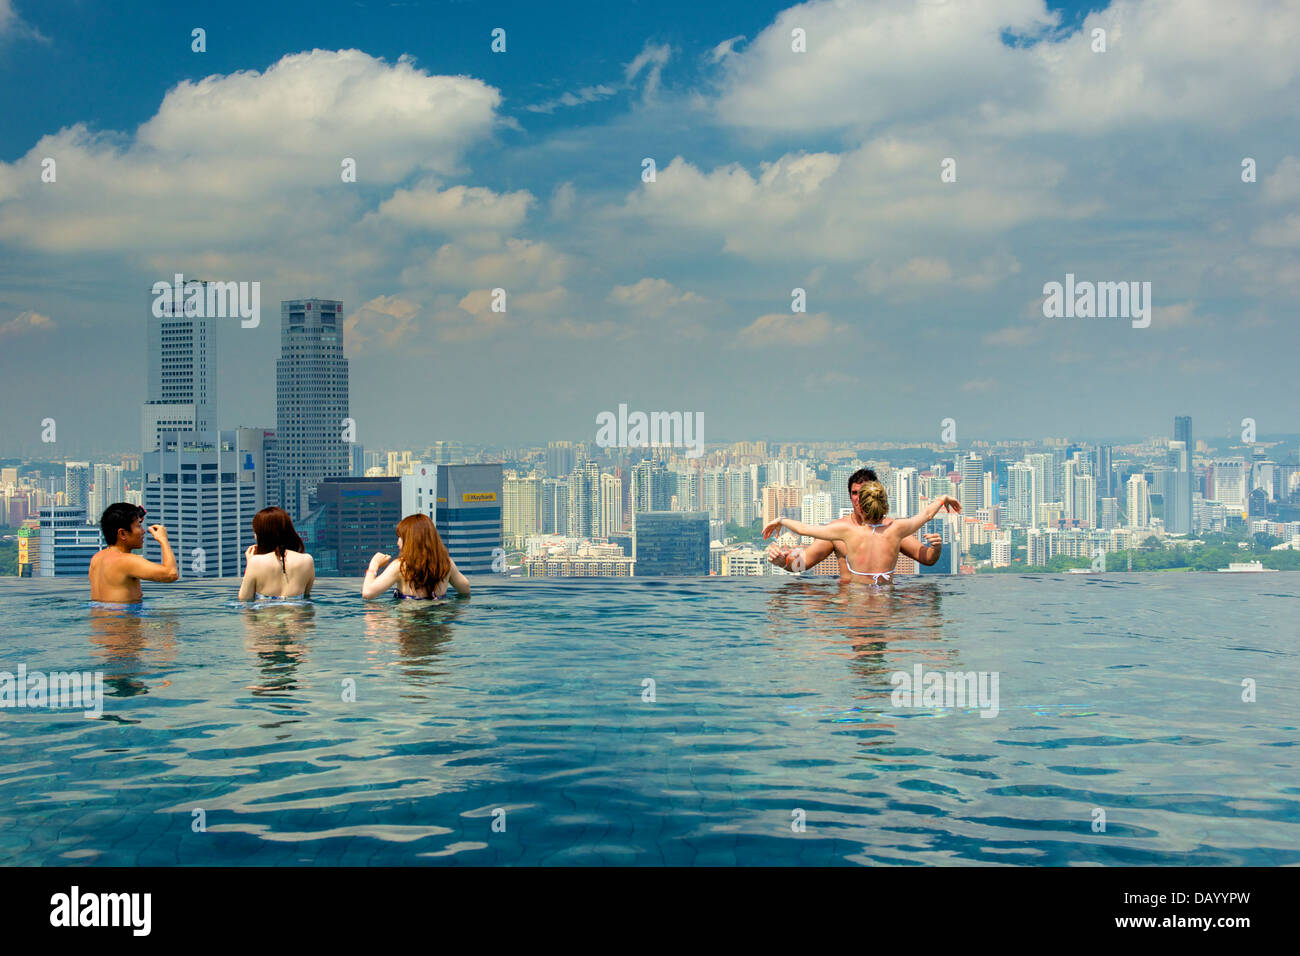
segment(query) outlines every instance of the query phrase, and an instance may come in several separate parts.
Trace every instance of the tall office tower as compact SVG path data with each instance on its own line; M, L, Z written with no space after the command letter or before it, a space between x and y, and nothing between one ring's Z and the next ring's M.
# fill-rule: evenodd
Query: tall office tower
M65 463L65 504L70 507L78 508L90 518L91 503L90 498L92 475L92 470L89 462L74 462L70 461ZM100 516L94 515L95 521Z
M413 461L410 473L400 476L401 498L401 513L403 517L414 514L421 513L433 519L436 515L437 481L437 467L433 462ZM536 504L540 505L540 492L538 492ZM507 493L504 497L508 501L509 497Z
M1072 483L1074 488L1072 505L1074 509L1071 518L1078 523L1079 527L1086 529L1093 529L1097 527L1097 509L1096 480L1092 475L1082 474L1074 477Z
M1166 475L1164 494L1164 518L1166 530L1172 534L1190 534L1192 530L1192 511L1191 458L1190 447L1182 440L1172 440L1170 444L1168 456L1169 470ZM1180 423L1186 422L1185 432L1190 435L1190 418L1178 418L1176 422L1176 431Z
M345 439L349 413L349 365L344 355L342 303L336 300L313 298L281 301L281 353L276 365L277 397L277 436L279 452L280 504L296 521L316 506L316 486L325 477L348 477L351 461L350 445Z
M552 477L559 477L571 474L576 464L575 449L572 443L568 441L552 441L548 443L546 454L546 466L547 474Z
M719 521L725 520L727 493L725 474L721 469L706 469L701 474L701 510L707 511L712 521Z
M839 515L832 514L833 496L826 492L802 495L800 520L805 524L814 525L825 525Z
M436 521L437 529L452 558L465 574L493 574L494 550L503 548L501 503L502 493L502 467L500 463L482 464L439 465L437 477L438 499Z
M1041 519L1041 514L1044 503L1054 501L1060 501L1055 496L1056 482L1054 472L1054 461L1053 456L1044 454L1033 454L1025 456L1024 462L1034 470L1034 523L1038 523Z
M635 577L675 575L708 576L710 568L709 516L707 512L637 512L634 516L634 537Z
M1065 462L1062 466L1062 500L1064 516L1067 524L1076 520L1075 481L1077 474L1077 464L1072 460Z
M618 534L623 529L622 484L620 478L612 474L601 474L600 479L600 509L598 533L600 537L607 538L612 534Z
M88 574L91 557L101 549L103 539L97 524L88 524L84 508L73 506L48 506L39 508L39 559L36 565L36 575L41 577L70 576L84 577Z
M251 527L265 465L256 458L260 451L250 437L260 437L262 429L241 429L215 432L161 431L157 449L142 456L144 479L143 505L153 521L166 525L181 577L236 577L243 573L244 548L254 543ZM144 553L149 560L161 560L161 549L153 538L146 535Z
M1229 516L1242 516L1246 513L1248 490L1247 484L1248 466L1245 459L1216 460L1213 465L1214 471L1214 499L1224 505Z
M354 442L350 445L349 452L350 456L349 467L349 477L360 477L364 476L365 470L365 450L362 444Z
M631 469L631 502L633 511L664 511L669 510L672 494L671 484L673 476L661 462L653 460L642 460Z
M319 564L336 566L338 575L346 577L362 577L376 551L396 555L396 525L402 518L402 479L397 477L361 477L334 476L323 478L318 484L318 503L323 516L323 528L320 538L320 547L324 553L311 552ZM464 572L458 555L451 555Z
M119 466L104 464L95 464L93 470L94 479L90 497L90 506L87 513L88 520L96 522L109 505L123 500L124 490L123 469Z
M1038 515L1039 497L1037 491L1037 474L1034 468L1024 462L1018 462L1011 465L1008 470L1007 511L1007 522L1015 527L1027 528L1035 526Z
M686 466L674 469L677 504L676 510L689 511L700 510L700 490L701 486L699 470L693 467Z
M848 488L848 480L860 466L856 464L835 465L830 469L829 478L830 486L829 490L833 497L833 511L837 515L844 509L853 509Z
M984 506L983 483L984 463L982 457L972 452L958 461L960 478L958 497L964 512L973 515L976 510Z
M1187 450L1190 470L1190 459L1195 447L1193 441L1191 416L1176 416L1174 420L1174 429L1173 440L1182 442Z
M1112 461L1112 445L1099 445L1094 449L1093 458L1093 473L1097 480L1097 489L1099 498L1115 497L1116 486L1114 480Z
M540 520L541 534L567 534L568 520L568 478L555 478L547 477L542 479L541 488L541 507Z
M726 472L726 491L727 495L726 518L728 522L747 527L752 524L757 516L756 498L757 494L753 472L747 467L734 468L730 466Z
M542 479L535 475L520 478L513 472L506 472L503 477L503 501L502 508L503 534L507 547L513 551L523 549L525 539L529 536L544 533L543 522L544 512Z
M1127 484L1127 526L1132 529L1143 529L1150 526L1150 495L1149 488L1144 475L1140 474L1131 475Z
M920 492L919 474L914 467L904 467L894 472L889 498L891 514L896 517L907 517L917 514Z
M768 485L762 489L762 521L764 526L782 517L800 517L802 512L802 490L796 487Z
M597 528L599 512L600 478L598 464L593 461L580 461L568 479L568 520L566 533L568 537L589 538L597 536Z
M807 464L801 460L775 459L767 463L767 480L769 484L792 485L803 488L807 488Z
M216 346L214 310L203 309L204 315L186 315L182 296L155 305L148 322L147 343L147 397L141 412L141 449L145 452L157 450L159 431L209 431L216 428ZM206 299L208 283L195 280L184 282L188 289L201 288Z
M430 457L433 463L439 465L461 463L465 461L465 454L462 442L450 440L435 441L430 448Z
M1100 527L1104 530L1113 530L1119 526L1119 514L1118 499L1114 497L1101 497L1100 502Z

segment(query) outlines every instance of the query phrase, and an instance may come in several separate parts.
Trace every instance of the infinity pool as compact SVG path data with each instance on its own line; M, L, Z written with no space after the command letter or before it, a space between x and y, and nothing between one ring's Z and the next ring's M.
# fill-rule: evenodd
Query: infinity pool
M476 582L472 601L436 607L359 600L359 581L318 581L313 605L248 608L232 603L237 581L147 587L145 614L90 611L82 581L8 579L0 585L0 615L5 623L3 671L103 671L106 697L98 720L71 710L0 709L0 861L11 864L173 865L674 864L1283 864L1300 862L1300 653L1300 574L1169 574L909 579L891 591L788 578ZM897 704L890 674L922 670L998 674L998 709ZM1242 702L1246 679L1255 682L1256 702Z

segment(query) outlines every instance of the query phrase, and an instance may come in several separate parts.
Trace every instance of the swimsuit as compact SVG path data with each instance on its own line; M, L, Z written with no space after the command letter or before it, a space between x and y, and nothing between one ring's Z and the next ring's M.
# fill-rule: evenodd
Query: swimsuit
M254 600L261 601L271 600L272 601L306 600L305 595L281 596L266 595L258 593Z
M880 584L883 577L885 583L892 583L892 577L893 571L881 572L859 572L852 568L846 549L844 560L845 566L851 574L872 578L874 584ZM884 526L884 524L863 524L867 527L873 528L873 535L877 528Z
M408 595L403 593L399 588L395 588L393 593L394 599L417 600L426 600L439 601L443 600L445 596L433 596L424 598L414 595Z

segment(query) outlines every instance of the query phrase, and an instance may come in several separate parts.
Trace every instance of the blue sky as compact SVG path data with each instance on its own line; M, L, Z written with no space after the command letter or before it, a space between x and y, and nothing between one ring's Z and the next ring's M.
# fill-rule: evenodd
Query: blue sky
M684 4L288 3L0 3L0 453L37 452L41 418L55 417L68 456L133 448L144 391L143 340L151 283L174 274L262 282L263 324L221 327L219 422L273 425L279 299L310 295L344 299L358 440L373 447L418 447L440 438L495 442L594 437L596 413L619 407L703 412L706 439L934 439L942 418L957 418L961 440L1029 435L1086 436L1167 433L1173 414L1193 413L1199 434L1228 434L1247 415L1265 432L1295 431L1300 165L1296 128L1300 10L1292 3L1185 0L1049 5L1037 0ZM1043 319L1042 286L1069 273L1095 281L1151 281L1155 308L1150 329L1116 319ZM340 182L341 158L357 159L358 183ZM497 286L510 295L505 316L486 305ZM40 161L56 159L58 182L40 183ZM943 158L956 158L957 182L939 182ZM205 28L207 52L190 52L190 30ZM807 290L807 313L790 312L793 288ZM506 29L506 53L490 52L492 28ZM789 49L794 27L807 31L807 53ZM1256 161L1258 182L1241 182L1242 158ZM1107 30L1107 52L1090 50L1092 29ZM641 182L642 158L656 159L656 182Z

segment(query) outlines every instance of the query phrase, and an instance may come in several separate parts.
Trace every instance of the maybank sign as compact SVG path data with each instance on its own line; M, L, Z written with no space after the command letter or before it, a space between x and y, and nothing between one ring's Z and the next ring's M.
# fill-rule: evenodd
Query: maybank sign
M496 492L479 492L477 493L462 493L462 503L471 503L494 502L498 499Z

